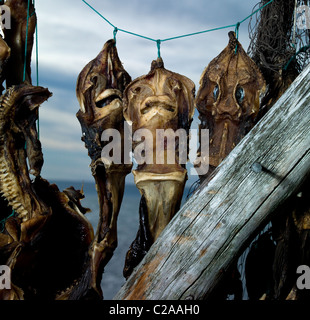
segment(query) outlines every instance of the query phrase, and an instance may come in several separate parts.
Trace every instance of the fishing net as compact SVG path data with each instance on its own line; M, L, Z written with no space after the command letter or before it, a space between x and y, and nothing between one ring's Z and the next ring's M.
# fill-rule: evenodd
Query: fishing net
M273 81L274 75L290 69L300 73L310 61L310 0L275 0L251 17L249 24L249 30L250 44L248 49L248 53L259 66L265 76L267 83ZM267 0L261 0L253 9L253 11L267 3Z
M275 0L252 16L249 25L250 44L247 52L259 67L265 78L267 85L267 92L263 100L262 106L267 105L260 116L267 112L295 78L310 62L310 0ZM277 271L281 270L280 275L283 279L282 269L286 268L285 262L275 255L275 248L273 223L269 222L267 226L258 233L256 237L240 256L237 263L237 268L240 275L239 281L243 284L243 299L259 299L265 295L277 297L277 288L280 287L281 294L289 294L281 286L281 281L273 278ZM270 0L262 0L253 8L253 12L268 3ZM238 296L234 294L234 299Z

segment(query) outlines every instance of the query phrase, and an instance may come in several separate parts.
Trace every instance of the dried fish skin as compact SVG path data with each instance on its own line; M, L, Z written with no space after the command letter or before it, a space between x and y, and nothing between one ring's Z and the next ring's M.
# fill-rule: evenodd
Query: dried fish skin
M147 75L138 78L128 85L124 93L124 118L132 124L133 134L141 129L147 129L150 134L151 143L144 143L145 153L150 152L153 161L139 163L137 169L133 171L135 183L141 194L141 199L139 211L140 217L139 229L136 237L127 253L123 273L124 277L128 278L133 270L142 259L148 250L175 214L179 209L187 176L187 171L184 163L180 163L179 156L184 150L179 150L180 143L171 144L163 143L160 147L157 140L158 130L165 130L167 142L169 138L176 139L175 133L182 128L186 134L185 139L188 143L189 130L194 112L194 99L195 85L189 78L165 69L162 59L158 59L152 62L151 69ZM172 162L168 161L167 153L173 150L174 158ZM134 151L141 142L133 142ZM157 163L158 156L163 159L162 163ZM186 156L188 151L187 144L185 144L185 149Z
M125 184L125 176L131 172L132 164L125 164L124 144L123 92L126 86L131 82L131 78L124 68L118 56L116 45L114 40L109 40L105 44L97 57L88 63L80 73L77 81L76 92L80 107L77 117L81 125L82 133L82 140L88 150L88 154L91 159L91 170L95 180L99 204L99 221L96 234L90 250L91 279L90 284L94 292L101 292L100 284L103 271L105 266L111 258L117 245L117 220L123 196ZM121 151L122 163L107 162L102 159L102 150L110 142L101 140L103 132L110 129L116 130L121 135L116 148Z
M265 87L265 82L262 74L257 66L246 53L236 38L234 32L229 32L229 43L225 49L214 59L209 64L203 72L200 81L200 85L195 102L197 108L199 112L199 118L201 122L200 129L209 129L210 139L210 167L217 167L221 162L254 125L260 106L260 96L264 93Z
M54 300L59 293L69 287L71 295L77 292L76 298L83 298L88 292L89 288L80 283L88 270L87 253L94 237L93 228L83 215L87 210L79 204L82 197L81 192L71 188L65 192L60 192L56 185L51 185L40 176L43 160L43 156L36 130L37 111L40 105L52 95L46 88L33 86L27 83L11 86L0 99L0 191L3 197L0 210L2 215L5 205L7 210L14 210L15 214L6 220L4 228L0 238L0 263L10 267L12 274L12 290L0 290L0 299L28 300L39 299ZM30 177L30 171L36 176L34 182Z
M29 173L39 177L43 163L43 156L40 142L38 138L36 128L37 112L40 105L52 95L47 89L41 87L37 87L27 84L22 85L12 86L0 99L0 156L2 160L0 167L0 191L7 200L10 206L15 210L17 215L25 222L36 217L37 212L48 214L49 210L43 207L39 200L35 201L36 197L32 188L32 184ZM27 165L28 158L29 169ZM25 189L29 190L26 193Z
M4 89L3 85L2 85L6 77L6 71L5 73L7 63L9 59L11 53L11 49L10 48L7 44L2 38L0 35L0 91L1 95Z
M34 40L35 29L37 20L34 5L30 1L29 10L29 15L28 24L27 22L28 0L7 0L4 4L10 8L11 16L11 28L9 29L4 28L5 41L12 51L6 67L6 84L7 88L13 85L17 85L23 83L24 80L31 84L31 56ZM26 58L25 56L26 38L27 39ZM25 71L25 78L24 75L24 66L26 66Z

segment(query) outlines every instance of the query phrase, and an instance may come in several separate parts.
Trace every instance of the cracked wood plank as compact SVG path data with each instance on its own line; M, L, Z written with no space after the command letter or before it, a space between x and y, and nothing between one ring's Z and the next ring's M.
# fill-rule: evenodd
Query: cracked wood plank
M200 187L180 210L153 245L148 253L113 299L151 300L156 299L202 299L208 297L231 264L238 256L244 246L257 230L270 220L271 215L280 204L291 195L295 193L309 175L310 171L310 94L309 90L310 76L310 64L298 77L268 113L235 148L216 170L216 175L209 183ZM263 166L263 172L256 173L251 170L252 164L257 162Z

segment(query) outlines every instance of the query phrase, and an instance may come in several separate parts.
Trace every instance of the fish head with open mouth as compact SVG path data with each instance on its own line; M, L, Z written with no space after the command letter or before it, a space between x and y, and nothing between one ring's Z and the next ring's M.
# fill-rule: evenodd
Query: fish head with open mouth
M101 153L102 149L107 143L101 142L101 135L104 130L110 128L117 129L121 134L123 131L123 92L125 88L130 82L131 78L123 67L118 55L114 40L110 40L105 43L103 48L96 58L89 62L80 73L77 81L76 92L80 107L77 116L82 128L82 140L84 141L93 165L97 162L101 163Z
M10 87L0 99L0 135L2 140L0 144L1 154L6 160L1 164L1 190L18 216L25 222L37 216L41 216L42 212L49 212L39 201L32 200L32 188L29 173L37 177L40 176L41 170L43 163L43 155L36 127L36 122L38 118L38 107L52 95L46 88L33 86L29 84L23 84ZM25 195L20 185L22 181L23 186L29 190ZM15 183L19 180L19 184ZM14 179L14 176L19 178Z
M39 138L37 129L38 111L40 105L52 95L48 90L48 89L36 86L21 85L16 87L14 93L16 96L15 101L16 107L12 123L14 127L15 134L20 136L21 147L25 148L28 160L29 169L29 173L37 177L40 175L43 164L43 157L41 145Z
M91 159L91 170L95 180L99 204L99 220L96 234L90 250L90 272L91 276L90 287L96 292L100 292L101 277L105 266L111 258L117 245L117 219L123 197L126 175L130 173L133 164L125 162L124 141L123 92L126 86L131 82L131 78L124 68L118 56L115 40L108 40L99 54L83 68L78 77L76 89L77 98L81 109L76 113L82 129L82 140L88 150L88 154ZM110 142L102 138L107 130L117 131L119 139L113 140L114 151L120 152L120 162L109 159L103 154L103 150Z

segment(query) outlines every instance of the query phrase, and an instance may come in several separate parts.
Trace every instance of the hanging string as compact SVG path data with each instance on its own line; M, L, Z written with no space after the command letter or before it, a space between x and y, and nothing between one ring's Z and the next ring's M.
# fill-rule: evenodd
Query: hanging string
M238 40L239 29L240 25L265 7L274 1L275 0L271 0L253 12L248 16L239 22L238 23L225 26L196 32L177 36L164 39L155 39L139 34L135 33L122 29L117 28L117 27L106 18L97 10L93 7L87 2L87 1L83 0L81 1L83 2L103 19L111 26L116 30L125 33L148 40L152 41L157 43L158 57L160 57L160 46L162 42L164 42L182 38L187 37L193 36L206 33L224 29L228 28L232 28L235 27L237 38ZM115 39L115 34L114 37Z
M36 86L39 86L39 56L38 39L38 20L36 16L35 34L36 50ZM37 127L37 131L38 139L40 139L40 128L39 111L39 107L37 110L38 114ZM33 0L34 11L33 12L31 16L35 14L35 0Z
M103 19L111 26L114 28L116 28L113 24L102 15L94 8L88 3L86 1L82 0L82 1L94 11Z
M38 20L36 19L35 31L36 37L35 36L36 46L36 85L39 86L39 60L38 43ZM34 11L33 12L31 16L35 14L35 0L33 0Z
M161 45L161 41L159 38L157 41L158 54L158 58L161 58L161 52L160 54Z
M116 35L118 31L118 29L119 28L115 27L113 33L115 43L116 45Z
M25 46L24 62L23 77L23 82L25 81L26 75L27 55L28 37L29 22L30 14L30 0L28 0L27 13L26 31ZM8 217L2 220L1 223L1 228L3 227L4 230L5 223L11 216L15 216L15 211L13 208L12 213L12 214ZM26 141L25 143L25 150L26 148ZM3 230L1 231L0 229L1 233Z
M5 218L0 221L0 232L1 234L4 230L5 226L7 220L15 215L15 211L13 209L12 212L9 216Z
M236 25L235 31L236 37L237 41L239 37L239 31L240 23L239 21ZM235 54L237 54L238 44L237 42L235 49Z
M286 71L289 66L294 59L301 53L305 53L309 48L310 50L310 45L308 45L303 47L296 53L296 54L292 56L288 62L283 68L284 71Z
M23 82L25 81L26 73L26 66L27 62L26 64L27 56L27 49L28 35L29 21L30 15L29 17L30 5L30 0L28 0L27 15L26 33L25 44L25 48L24 63L23 78Z
M27 15L26 31L25 46L24 64L23 75L23 82L25 81L26 75L27 55L28 37L29 21L30 17L35 14L35 10L30 16L30 0L28 0ZM38 62L38 35L37 20L36 22L35 32L36 34L36 82L37 86L39 85L39 81ZM13 208L11 215L5 218L0 221L0 232L1 234L4 230L6 221L11 217L15 217L15 211ZM39 116L39 112L38 114L37 129L38 135L38 139L40 139L40 135ZM35 0L33 0L33 4L35 7ZM26 148L26 142L25 144L25 150Z
M31 15L30 14L30 0L28 0L27 15L26 31L25 44L24 66L23 75L23 82L25 81L26 77L27 56L28 38L29 23L29 19L35 14L35 0L33 0L34 11L33 11ZM39 83L39 76L38 57L38 31L37 20L36 22L35 30L36 38L36 84L38 87ZM39 113L39 109L38 111L37 129L38 135L38 139L40 139L40 132Z

